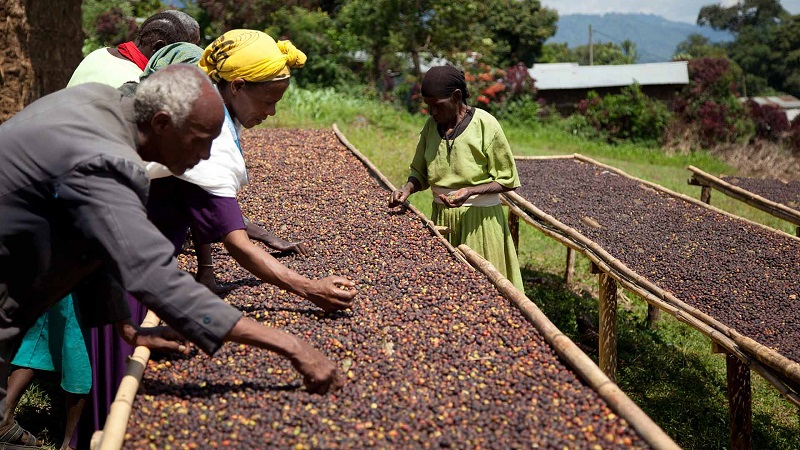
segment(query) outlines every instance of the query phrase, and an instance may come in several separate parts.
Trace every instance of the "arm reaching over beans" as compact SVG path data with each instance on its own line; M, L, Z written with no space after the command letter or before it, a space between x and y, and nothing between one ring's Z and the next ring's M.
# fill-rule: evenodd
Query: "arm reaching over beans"
M312 393L321 394L338 390L344 385L344 378L332 362L306 342L292 335L276 329L263 326L247 318L242 317L234 326L224 340L262 348L276 353L290 360L293 366L303 377L303 382L307 390Z
M293 242L287 241L276 236L272 233L262 228L250 221L247 217L243 217L247 233L249 238L262 242L266 245L275 250L282 252L292 252L297 253L303 256L309 256L309 249L303 241Z
M356 291L341 288L353 288L356 284L342 277L332 276L315 280L309 279L286 267L269 254L251 242L245 230L236 230L223 237L222 241L231 256L244 268L262 280L305 298L327 312L331 312L350 308Z
M134 324L131 319L115 322L115 327L117 332L126 343L133 346L144 346L152 350L188 354L188 348L185 344L185 338L168 326L146 327L139 327Z

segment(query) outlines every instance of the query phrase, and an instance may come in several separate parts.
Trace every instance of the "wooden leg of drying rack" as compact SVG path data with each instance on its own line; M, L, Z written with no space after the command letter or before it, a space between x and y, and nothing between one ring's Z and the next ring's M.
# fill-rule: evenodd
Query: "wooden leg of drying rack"
M648 328L654 328L656 323L660 320L661 310L652 304L648 304L647 317L647 324Z
M749 367L734 355L726 354L727 378L727 385L730 413L731 450L748 450L752 448L752 430L751 379Z
M617 358L617 282L606 273L601 271L593 263L592 271L599 274L599 283L600 289L598 309L599 315L599 364L600 368L612 381L616 382Z
M702 186L700 200L705 203L710 204L711 194L711 188L708 186Z
M564 277L564 282L567 287L571 286L574 276L575 255L575 251L570 247L566 247L567 251L566 258L566 265Z
M510 211L509 210L508 217L508 224L514 245L518 254L519 250L519 216Z
M752 448L752 413L750 368L736 356L728 353L719 345L712 343L714 352L724 354L726 359L727 379L727 391L729 403L730 431L730 450L748 450Z

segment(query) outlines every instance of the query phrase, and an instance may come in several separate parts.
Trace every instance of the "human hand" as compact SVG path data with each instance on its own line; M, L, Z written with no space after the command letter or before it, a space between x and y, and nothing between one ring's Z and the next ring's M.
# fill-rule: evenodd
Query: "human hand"
M292 242L281 239L277 239L276 241L267 244L272 248L278 251L283 252L293 252L298 254L302 256L309 256L309 251L308 246L302 241Z
M405 189L395 190L390 196L388 207L393 208L400 205L407 200L410 194L409 190Z
M133 346L144 346L154 351L188 354L189 349L185 343L185 338L168 326L160 326L156 327L145 327L139 328L135 336Z
M462 206L466 201L472 194L470 192L468 188L462 188L445 195L439 195L439 198L447 207L454 208Z
M355 283L344 278L336 276L332 276L314 281L307 295L308 299L317 306L327 312L332 312L350 308L352 304L352 299L357 294L355 290L342 289L342 287L351 288L355 287Z
M344 387L345 379L335 364L305 341L299 341L300 349L291 359L292 365L303 377L303 382L308 392L316 394L323 394L336 391Z

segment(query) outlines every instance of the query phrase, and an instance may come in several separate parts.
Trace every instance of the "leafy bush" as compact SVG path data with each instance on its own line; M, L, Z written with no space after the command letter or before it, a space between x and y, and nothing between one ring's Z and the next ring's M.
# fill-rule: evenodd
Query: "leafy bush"
M753 132L753 123L745 113L744 108L737 98L738 88L736 81L741 76L727 58L701 58L690 60L688 65L690 82L675 100L673 108L679 122L685 128L690 128L692 132L683 134L697 138L700 145L707 148L719 143L742 141L748 141Z
M789 148L794 156L800 157L800 116L797 116L791 123L791 124L786 141Z
M610 142L629 141L638 142L660 140L669 119L669 111L660 101L652 99L645 95L638 84L623 88L620 94L612 95L607 95L601 98L596 92L592 91L577 106L578 113L586 118L587 123Z
M474 103L476 107L486 110L499 119L518 124L530 123L538 120L539 114L539 105L536 100L535 95L536 91L534 79L530 77L527 67L521 62L505 70L498 69L476 61L465 72L468 90L475 98Z
M340 87L356 83L358 78L347 66L346 53L343 49L347 46L346 39L334 24L333 20L327 13L318 10L312 11L299 7L280 9L270 15L270 20L273 25L265 29L266 33L275 38L285 37L289 39L302 51L309 57L305 65L301 70L294 71L292 75L300 87Z
M589 139L606 138L597 129L590 124L586 116L579 114L573 114L565 119L561 122L564 130L569 134Z
M778 141L782 139L785 132L789 130L790 125L785 113L782 109L774 105L760 105L752 100L748 100L746 104L749 115L753 121L755 126L755 136L761 139L765 139L773 141Z

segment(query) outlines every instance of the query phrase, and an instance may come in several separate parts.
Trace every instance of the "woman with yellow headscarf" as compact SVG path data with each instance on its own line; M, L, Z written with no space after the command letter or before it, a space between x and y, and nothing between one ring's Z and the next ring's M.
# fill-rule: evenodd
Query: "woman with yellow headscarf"
M302 67L307 57L289 41L276 41L263 32L251 30L232 30L222 35L206 48L198 64L215 82L224 102L226 119L219 136L213 141L209 158L179 176L152 180L148 208L150 219L179 250L190 227L196 247L221 241L232 257L243 267L262 280L306 298L327 312L350 308L355 291L342 289L354 287L354 283L342 277L332 276L312 281L282 265L268 253L250 241L242 214L235 195L248 181L244 158L239 141L240 128L252 128L276 113L275 107L288 88L292 69ZM198 281L203 282L201 271L214 276L210 261L198 259Z

